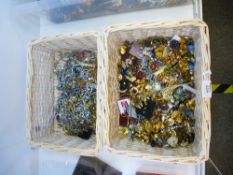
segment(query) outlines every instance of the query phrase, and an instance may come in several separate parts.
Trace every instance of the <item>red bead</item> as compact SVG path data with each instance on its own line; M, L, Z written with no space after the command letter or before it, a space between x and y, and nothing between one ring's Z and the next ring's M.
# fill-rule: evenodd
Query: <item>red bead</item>
M136 78L138 79L142 79L144 77L144 73L142 71L138 71L136 74Z
M126 52L125 54L121 56L121 60L123 61L127 61L125 60L128 59L130 56L129 52Z
M154 63L153 62L150 66L151 69L154 70L156 69L156 64Z
M84 50L80 52L80 57L83 58L90 57L92 53L92 52L88 50Z
M121 114L119 118L119 122L120 126L125 127L127 126L128 118L123 114Z

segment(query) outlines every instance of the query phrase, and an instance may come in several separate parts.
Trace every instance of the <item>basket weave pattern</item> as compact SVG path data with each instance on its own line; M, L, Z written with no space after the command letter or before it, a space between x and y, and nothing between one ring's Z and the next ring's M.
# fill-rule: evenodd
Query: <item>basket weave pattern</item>
M98 50L100 39L97 33L84 33L79 35L71 34L43 38L33 41L29 45L28 55L27 90L27 100L28 138L30 143L34 146L39 146L44 147L58 151L63 151L72 153L76 153L84 155L96 155L101 144L100 136L99 123L101 121L100 116L98 111L101 109L98 101L100 85L102 84L99 75L97 78L97 112L96 131L96 135L93 135L90 139L86 140L73 136L67 136L62 129L58 127L54 114L54 106L56 102L57 91L56 88L56 79L54 73L54 60L58 58L60 52L69 52L81 49L89 49L97 54L98 71L101 71L101 67L99 63L100 54Z
M104 54L108 59L106 72L108 89L107 91L108 101L107 112L109 113L105 119L106 129L104 137L105 142L104 142L112 153L139 157L147 159L167 161L170 162L197 162L208 159L209 154L210 132L210 99L203 96L202 91L203 80L210 80L210 77L203 76L205 72L210 70L210 61L209 44L208 27L203 22L195 20L190 21L166 22L153 23L155 22L146 23L123 25L116 25L108 28L105 33L105 45L106 49ZM195 87L197 91L195 102L196 100L195 117L196 121L195 128L195 133L196 137L193 144L186 148L153 148L143 143L136 140L132 142L119 134L119 112L117 102L119 99L119 90L117 76L117 63L120 58L120 56L118 52L121 44L124 40L133 41L139 39L143 39L152 36L162 36L171 37L175 35L175 34L183 36L189 36L193 38L195 43L195 55L196 59L195 70Z

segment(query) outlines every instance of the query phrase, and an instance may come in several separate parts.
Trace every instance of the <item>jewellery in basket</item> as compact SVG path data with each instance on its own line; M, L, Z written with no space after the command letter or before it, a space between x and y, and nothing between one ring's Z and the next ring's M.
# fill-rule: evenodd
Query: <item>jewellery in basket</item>
M90 138L91 134L95 132L96 110L96 78L97 62L96 55L94 52L87 50L83 50L81 51L61 54L61 59L55 61L55 72L57 83L57 87L58 95L55 108L55 113L59 124L65 131L69 135L73 135L78 136L84 139Z
M122 43L119 49L120 58L118 62L118 70L119 90L120 98L118 102L120 113L120 133L128 136L130 140L138 139L154 147L169 147L174 148L180 146L185 147L192 143L195 137L194 128L195 121L194 116L195 104L194 73L195 68L194 41L189 37L176 35L171 38L167 37L151 37L130 42L126 41ZM120 102L125 102L125 107L121 105L124 105Z

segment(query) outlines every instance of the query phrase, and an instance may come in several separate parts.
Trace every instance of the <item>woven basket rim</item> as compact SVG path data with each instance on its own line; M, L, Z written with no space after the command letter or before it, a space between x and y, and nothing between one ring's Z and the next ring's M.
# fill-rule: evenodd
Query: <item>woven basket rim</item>
M100 36L100 33L98 32L82 32L78 33L74 32L67 32L69 33L65 33L49 36L44 36L34 39L32 39L32 40L28 42L28 47L35 45L42 42L47 42L55 40L59 40L72 37L72 38L76 38L77 39L90 36L94 36L96 37Z
M208 27L208 25L203 20L197 19L192 19L188 20L189 19L185 20L168 20L164 21L160 20L156 21L153 20L141 22L125 23L121 23L109 25L104 31L105 35L106 38L106 34L107 34L110 32L122 30L126 30L146 28L151 28L151 27L155 28L172 27L177 27L173 25L183 26L190 25L196 26L209 28ZM122 28L123 26L124 28L124 29Z
M206 48L203 48L203 59L206 59L205 65L206 63L205 71L210 71L210 55L209 34L209 30L207 25L204 21L197 19L193 19L191 20L183 20L161 21L149 21L138 23L126 23L114 25L109 26L105 31L105 35L104 37L106 50L105 51L105 57L109 60L108 45L108 38L111 33L123 31L135 30L146 29L173 28L177 27L188 26L199 27L202 31L202 38L205 43ZM111 146L110 141L110 136L107 134L105 138L105 144L108 150L114 154L122 154L134 157L144 157L148 160L159 160L167 162L174 162L193 163L197 163L204 160L208 160L209 156L209 152L211 132L211 121L210 123L211 118L210 113L211 115L210 106L210 98L204 97L202 99L205 111L207 113L204 117L202 125L203 129L202 133L203 137L201 141L205 143L204 150L201 151L199 155L189 156L189 159L182 158L171 156L172 158L170 160L170 156L160 155L153 155L149 153L142 153L139 151L127 150L127 151L115 149L115 148ZM106 127L109 132L110 128L109 113L105 121L107 126ZM110 109L108 104L107 108L108 114ZM210 80L210 75L209 77L204 80ZM108 89L107 91L107 96L109 99ZM109 66L106 70L108 74ZM109 80L107 76L107 84Z
M33 84L32 81L33 74L32 59L32 55L31 53L34 46L41 43L46 42L59 40L73 38L78 40L87 37L96 37L96 41L97 59L98 60L101 58L99 52L100 39L99 38L101 37L100 33L96 32L87 32L77 33L74 32L70 33L60 34L58 35L41 37L30 41L27 46L27 76L26 85L27 89L26 96L26 107L27 129L26 136L29 144L35 147L40 147L49 149L57 151L68 152L73 153L77 153L81 155L92 156L96 156L99 151L101 147L102 140L101 140L99 132L100 132L100 129L96 129L96 133L95 135L96 139L95 146L94 148L87 149L83 149L71 147L67 147L62 145L55 145L53 144L35 140L31 137L31 111L32 101L31 103L32 89ZM96 124L96 128L98 128L98 123L100 119L97 119ZM97 97L99 95L96 95L96 99ZM98 82L98 78L97 76L97 80ZM97 102L98 104L98 99Z

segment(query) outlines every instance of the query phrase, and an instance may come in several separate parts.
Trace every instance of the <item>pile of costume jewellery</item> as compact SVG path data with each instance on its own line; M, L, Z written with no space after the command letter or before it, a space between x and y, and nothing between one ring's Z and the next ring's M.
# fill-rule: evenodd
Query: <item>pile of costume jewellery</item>
M93 132L95 134L96 118L96 95L97 60L96 55L94 52L87 50L83 50L81 51L61 54L58 60L55 60L55 72L57 83L56 88L58 92L56 101L55 112L56 117L58 122L61 127L65 130L66 134L71 135L78 136L84 139L89 139Z
M118 105L120 113L119 119L120 133L127 136L132 141L136 139L151 145L153 147L169 147L174 148L180 146L185 147L193 143L195 136L194 129L195 121L194 117L195 101L195 97L194 70L195 66L194 45L193 39L189 37L176 35L172 37L151 37L144 39L137 40L132 42L128 41L123 42L119 49L120 58L118 64L118 73L117 78L119 82L119 98Z

